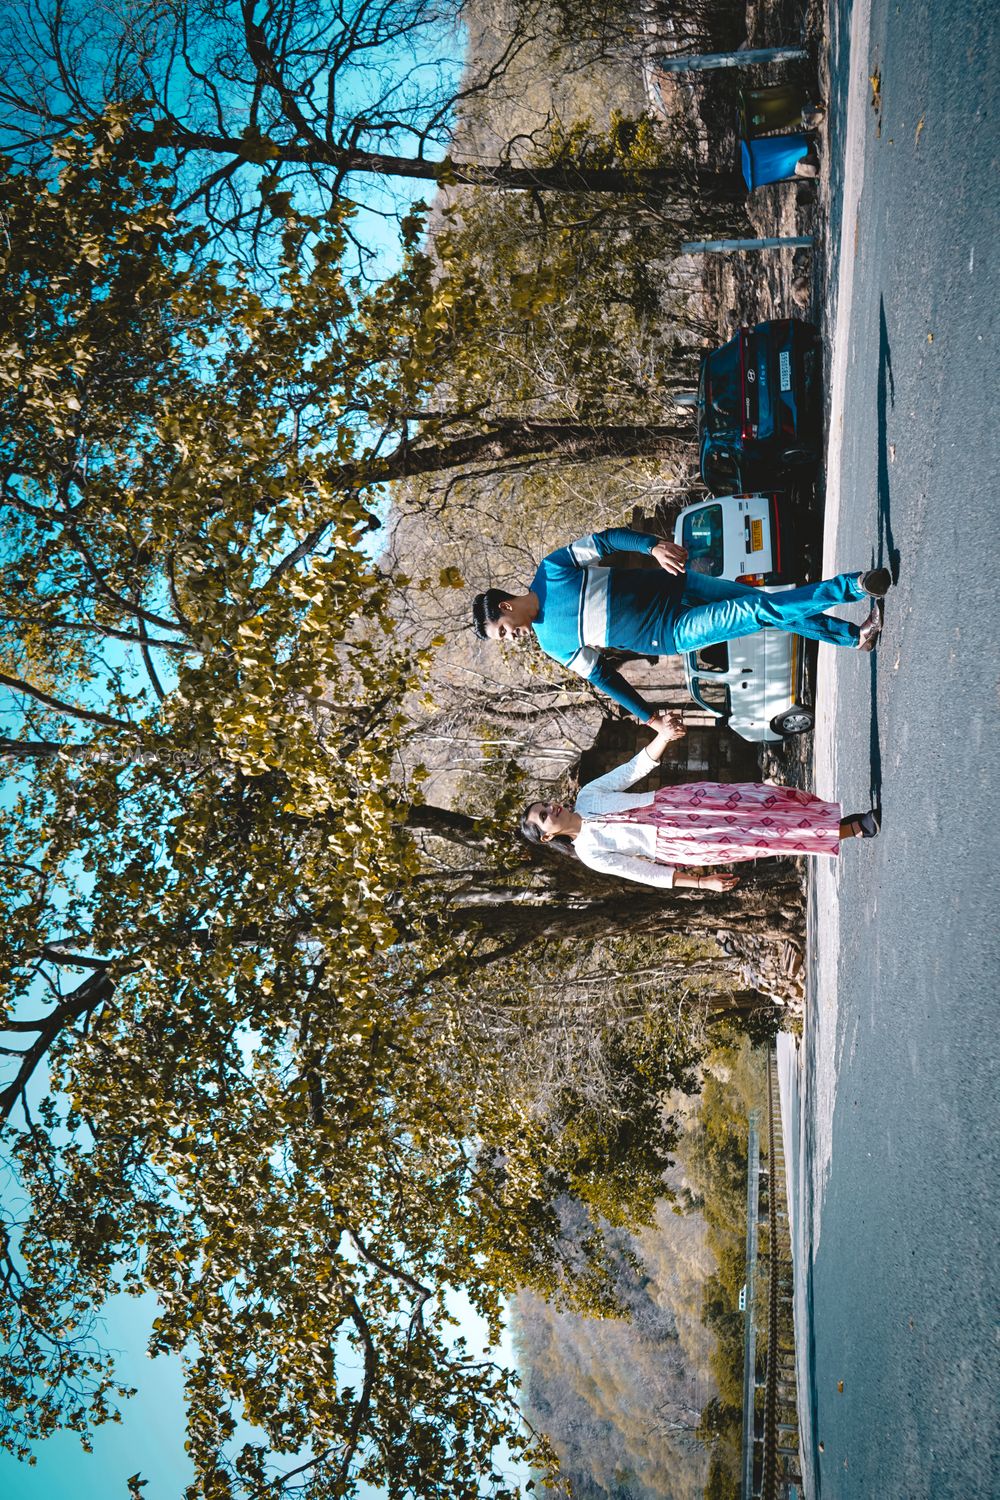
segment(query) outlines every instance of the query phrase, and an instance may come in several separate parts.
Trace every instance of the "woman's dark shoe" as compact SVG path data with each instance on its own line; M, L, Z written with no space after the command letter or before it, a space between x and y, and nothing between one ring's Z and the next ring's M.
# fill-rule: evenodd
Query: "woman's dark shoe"
M890 571L884 567L859 573L859 584L866 594L875 598L884 598L892 585L892 577Z
M883 625L883 609L881 599L876 599L871 611L860 627L859 634L858 647L861 651L870 652L876 648Z
M880 830L880 817L874 810L860 814L849 815L845 820L852 829L854 836L869 839L876 837Z

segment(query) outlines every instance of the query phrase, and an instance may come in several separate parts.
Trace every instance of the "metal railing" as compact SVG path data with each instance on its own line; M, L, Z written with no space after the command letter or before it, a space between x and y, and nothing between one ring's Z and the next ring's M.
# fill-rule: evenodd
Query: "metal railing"
M768 1287L767 1366L765 1380L763 1435L763 1462L759 1500L779 1500L792 1482L800 1484L795 1361L794 1330L791 1314L793 1288L790 1232L777 1069L769 1047L767 1059L768 1125Z
M747 1225L744 1287L746 1296L744 1334L743 1428L742 1437L742 1496L747 1500L753 1493L755 1402L757 1264L758 1254L758 1204L760 1167L759 1114L755 1109L749 1119L747 1190Z
M777 1071L770 1048L767 1057L767 1102L765 1130L766 1167L759 1164L757 1118L751 1120L747 1204L747 1319L745 1343L742 1500L785 1500L801 1485L797 1420L791 1245ZM757 1287L766 1288L766 1368L762 1381L756 1376ZM766 1245L758 1255L758 1232L766 1226ZM758 1408L758 1394L762 1389L764 1406ZM766 1192L766 1219L761 1200Z

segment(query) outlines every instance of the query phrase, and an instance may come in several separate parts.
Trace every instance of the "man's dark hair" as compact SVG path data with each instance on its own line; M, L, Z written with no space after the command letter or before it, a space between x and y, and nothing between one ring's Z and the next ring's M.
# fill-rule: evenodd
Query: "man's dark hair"
M487 638L486 626L488 622L496 622L500 617L500 603L517 597L500 589L492 588L475 596L472 604L473 624L476 635L482 639Z

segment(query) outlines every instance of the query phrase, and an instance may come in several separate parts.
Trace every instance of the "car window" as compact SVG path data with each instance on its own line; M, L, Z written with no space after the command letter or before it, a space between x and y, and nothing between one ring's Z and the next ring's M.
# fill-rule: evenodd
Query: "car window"
M729 664L728 647L723 641L700 649L696 653L696 664L699 669L724 672L728 671Z
M729 430L739 425L741 390L739 358L739 339L734 339L708 356L705 362L705 422L709 431Z
M728 449L710 449L705 455L703 465L703 476L710 489L719 492L734 490L740 488L740 479L736 461Z
M699 676L692 680L695 698L717 714L723 714L728 711L729 699L729 691L727 685L714 681L711 677Z
M690 571L716 576L721 575L723 570L723 518L721 505L711 504L701 507L684 517L682 543L688 553L687 566Z

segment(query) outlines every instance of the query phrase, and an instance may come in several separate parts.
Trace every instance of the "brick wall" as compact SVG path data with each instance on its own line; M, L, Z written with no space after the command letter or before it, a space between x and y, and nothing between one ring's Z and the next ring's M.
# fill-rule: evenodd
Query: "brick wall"
M742 781L757 782L760 778L757 747L741 739L726 728L714 726L690 726L685 738L668 746L659 768L640 789L692 780L705 780L725 782ZM628 760L653 737L648 728L626 718L606 718L602 722L594 743L579 759L578 784L583 785Z

